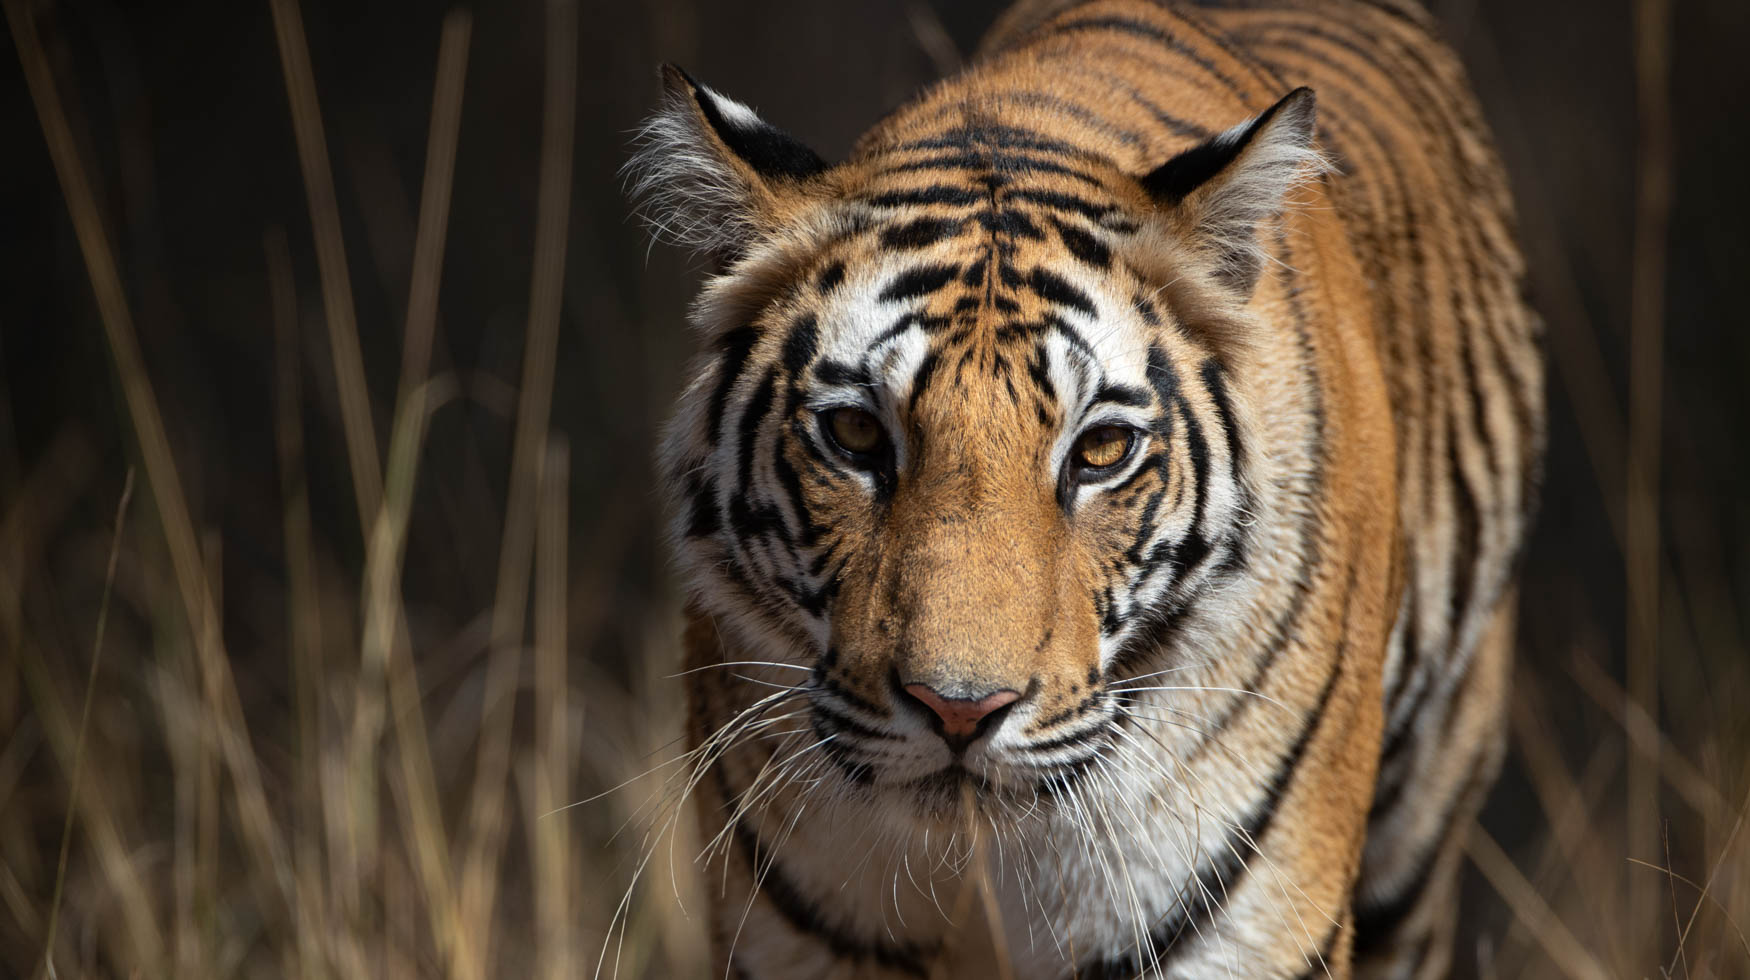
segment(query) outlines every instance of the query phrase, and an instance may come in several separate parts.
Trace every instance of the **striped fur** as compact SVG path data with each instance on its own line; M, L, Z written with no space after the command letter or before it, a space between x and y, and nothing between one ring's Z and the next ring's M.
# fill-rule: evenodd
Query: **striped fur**
M679 786L695 802L719 891L710 920L721 974L744 977L1181 977L1439 977L1449 964L1460 842L1498 768L1512 636L1514 568L1532 506L1543 423L1541 363L1505 181L1461 70L1420 10L1395 0L1264 0L1191 6L1128 0L1041 0L1006 13L973 66L885 118L837 165L675 69L630 172L652 228L717 260L692 314L706 342L663 445L677 556L689 590L690 765ZM953 737L913 693L921 686L962 704L1012 691L971 739ZM1092 466L1077 447L1096 428L1126 447L1119 462ZM879 427L873 448L845 442L840 418Z

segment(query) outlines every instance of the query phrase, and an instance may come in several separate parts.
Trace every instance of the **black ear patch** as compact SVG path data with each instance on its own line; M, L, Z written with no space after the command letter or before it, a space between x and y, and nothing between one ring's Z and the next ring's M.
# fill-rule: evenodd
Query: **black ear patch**
M827 169L827 163L808 146L698 82L678 66L664 65L664 73L676 73L690 89L694 99L711 128L727 148L763 178L801 180L811 177Z
M1259 225L1281 215L1296 184L1323 171L1325 164L1314 143L1315 99L1312 90L1299 87L1263 113L1173 157L1140 179L1141 187L1166 209L1188 245L1209 258L1213 277L1239 296L1250 296L1269 254L1257 235Z
M1312 89L1302 87L1296 89L1249 122L1223 132L1200 144L1175 156L1142 178L1143 187L1157 200L1172 205L1180 204L1188 195L1226 169L1278 115L1286 110L1290 115L1306 115L1305 127L1310 131L1314 101Z

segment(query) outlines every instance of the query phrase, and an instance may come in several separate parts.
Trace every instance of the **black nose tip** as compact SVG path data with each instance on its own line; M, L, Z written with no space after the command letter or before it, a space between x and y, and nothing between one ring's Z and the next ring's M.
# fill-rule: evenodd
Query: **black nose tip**
M993 728L998 720L1021 695L1012 689L1003 689L975 697L945 697L935 689L923 683L903 684L904 692L930 710L934 728L956 753L962 752L974 741Z

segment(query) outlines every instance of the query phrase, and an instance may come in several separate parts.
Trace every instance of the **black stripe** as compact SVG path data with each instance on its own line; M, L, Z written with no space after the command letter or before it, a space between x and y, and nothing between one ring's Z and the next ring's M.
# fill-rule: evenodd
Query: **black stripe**
M1092 299L1059 276L1041 267L1034 267L1026 283L1037 296L1054 305L1070 307L1088 316L1095 316L1097 311Z
M1142 95L1139 90L1127 86L1128 93L1135 102L1146 111L1152 118L1177 136L1198 140L1208 139L1213 134L1208 128L1170 114Z
M1255 510L1255 502L1250 488L1243 479L1244 464L1243 450L1238 421L1228 394L1224 373L1219 362L1212 359L1204 362L1201 374L1223 432L1229 455L1230 476L1239 499L1238 508L1243 515L1250 514ZM1246 566L1250 535L1243 525L1237 525L1230 540L1230 549L1223 557L1220 568L1230 573Z
M841 283L845 276L845 264L841 262L834 262L828 266L821 272L817 281L817 290L823 294L829 293Z
M958 266L947 264L931 264L914 267L896 276L881 292L878 299L885 302L891 302L907 300L939 290L959 273Z
M1486 470L1491 478L1498 478L1504 471L1501 451L1488 424L1487 407L1493 402L1484 389L1477 358L1494 353L1500 357L1490 357L1494 377L1511 392L1518 390L1507 362L1508 352L1497 341L1490 323L1511 312L1514 301L1510 299L1502 303L1493 303L1473 290L1470 295L1477 309L1475 324L1458 338L1459 352L1471 409L1471 420L1478 444L1483 451ZM1478 263L1477 249L1460 244L1469 283L1481 284L1488 282ZM1511 407L1521 433L1529 431L1528 422L1519 414L1521 406L1514 403ZM1488 345L1490 352L1477 350L1480 345Z
M790 501L791 507L799 526L797 532L800 544L806 547L812 546L825 529L814 522L804 494L801 479L794 467L781 451L775 454L773 466L775 474Z
M1147 407L1150 403L1149 394L1142 389L1122 384L1107 383L1097 390L1093 398L1094 403L1108 403L1134 407Z
M1045 399L1056 401L1057 396L1054 384L1051 382L1047 368L1046 355L1043 346L1036 344L1028 361L1027 370L1029 378L1034 382L1040 395Z
M1155 343L1148 349L1145 374L1154 390L1159 403L1163 410L1168 410L1180 397L1179 378L1164 348Z
M1066 223L1055 216L1047 218L1057 232L1061 241L1070 254L1082 262L1097 269L1106 270L1111 264L1111 251L1106 245L1093 235Z
M1082 147L1046 136L1034 130L990 122L947 129L933 137L900 144L892 148L898 151L925 149L946 149L963 150L988 147L1048 152L1079 157L1098 157Z
M1461 213L1471 202L1501 197L1500 193L1480 185L1494 182L1469 163L1472 155L1461 151L1466 136L1474 137L1487 131L1474 103L1437 81L1442 75L1417 48L1399 43L1388 50L1376 36L1361 34L1358 38L1334 33L1350 26L1326 20L1318 24L1264 25L1247 35L1267 44L1295 51L1346 77L1353 77L1353 67L1335 62L1328 53L1299 43L1298 38L1310 38L1347 51L1391 81L1423 132L1435 135L1441 144L1426 152L1457 164L1459 200L1448 197L1449 208ZM1477 243L1498 268L1513 268L1514 257L1492 249L1485 243ZM1473 222L1461 224L1462 235L1481 238L1481 229ZM1399 59L1389 64L1381 59L1395 54ZM1281 32L1292 32L1293 40L1278 37ZM1361 111L1355 118L1368 119L1373 114Z
M844 701L864 713L877 718L888 718L890 713L882 707L871 702L839 683L837 679L829 673L822 672L818 683L822 690ZM836 659L836 652L829 649L829 654Z
M775 395L777 371L773 366L766 371L740 419L740 439L737 449L739 460L739 475L738 486L743 494L747 493L751 486L758 428L771 408Z
M920 249L936 243L958 232L962 226L962 222L952 219L925 217L883 230L880 237L882 247L893 249Z
M1135 53L1118 47L1096 45L1077 45L1057 58L1057 63L1048 70L1077 75L1123 94L1174 135L1193 140L1207 139L1213 133L1205 127L1167 113L1147 97L1123 75L1093 69L1091 65L1106 63L1108 56L1135 58ZM1203 78L1174 71L1162 61L1143 57L1144 76L1169 76L1191 88L1201 86Z
M1163 487L1151 493L1145 504L1142 512L1136 521L1137 531L1132 543L1125 553L1126 560L1133 566L1139 566L1146 560L1142 551L1143 546L1153 538L1157 528L1156 520L1160 506L1165 498L1166 491L1164 485L1166 474L1165 457L1161 456L1162 464L1160 468L1163 480Z
M1043 319L1043 326L1064 339L1072 349L1085 356L1087 363L1097 363L1099 358L1093 347L1075 327L1056 316L1047 314ZM1086 371L1087 364L1071 364L1077 370L1079 378L1085 386L1090 382Z
M1105 726L1101 724L1096 724L1055 737L1046 741L1025 745L1024 749L1029 753L1044 753L1090 742L1101 735ZM1081 713L1098 698L1088 698L1075 708L1061 713L1054 721L1058 721Z
M1237 421L1227 390L1224 373L1219 363L1212 359L1204 362L1201 369L1201 376L1212 402L1223 432L1230 458L1231 475L1237 489L1243 493L1242 473L1243 465L1242 453L1243 449Z
M814 715L815 731L822 739L821 749L848 781L857 786L867 788L873 784L874 772L870 763L860 758L854 750L836 740L827 740L831 734L819 725L819 715Z
M897 318L892 325L884 330L865 346L865 356L916 327L928 333L935 333L945 329L953 323L952 318L946 316L923 314L916 312L906 312Z
M1464 293L1455 279L1450 306L1476 321L1461 339L1460 356L1477 437L1491 474L1517 468L1526 504L1534 496L1535 467L1523 461L1536 457L1535 412L1505 339L1492 366L1505 389L1520 433L1524 434L1526 452L1516 464L1504 460L1487 423L1485 394L1479 381L1476 345L1497 339L1489 325L1512 313L1524 311L1510 300L1493 305L1475 289ZM1436 69L1414 45L1394 44L1388 49L1371 36L1361 35L1368 45L1321 29L1300 32L1354 54L1394 81L1424 127L1439 136L1447 149L1458 146L1461 133L1477 135L1482 128L1474 104L1439 84ZM1491 237L1478 222L1464 222L1456 246L1474 285L1488 282L1477 260L1483 254L1494 268L1511 274L1518 261L1503 231ZM1463 553L1463 541L1477 537L1471 527L1464 527L1458 552L1450 557L1455 586L1446 598L1454 626L1462 622L1461 611L1478 601L1474 552ZM1448 199L1448 207L1462 214L1467 202L1500 198L1499 182L1464 154L1446 153L1459 163L1458 200ZM1443 478L1453 486L1457 506L1477 516L1476 497L1465 498L1464 475L1456 460L1457 421L1447 430L1454 441L1448 455L1449 473ZM1400 684L1420 669L1421 645L1408 644L1389 705L1397 705ZM1327 54L1290 41L1270 41L1284 49L1295 50L1338 71L1343 70ZM1496 229L1506 219L1496 213ZM1419 256L1415 265L1426 265Z
M715 498L716 484L711 479L693 475L688 477L686 495L689 517L687 537L706 537L716 533L721 526Z
M864 724L847 714L834 708L828 702L816 701L813 706L814 711L838 730L851 733L865 739L877 741L893 741L903 737L874 729Z
M746 493L731 497L727 511L728 522L737 540L743 544L745 550L755 540L767 537L774 537L783 545L787 547L793 544L794 540L780 512L770 505L753 503Z
M717 381L708 404L706 439L714 447L720 439L726 403L732 386L740 375L759 335L752 327L742 326L728 332L717 342L721 355L717 364Z
M1076 704L1064 709L1041 721L1036 722L1028 728L1027 733L1043 733L1090 710L1100 699L1102 693L1095 691ZM1024 747L1031 749L1038 749L1045 746L1037 744L1030 744Z
M1159 475L1164 485L1167 478L1167 455L1157 452L1144 457L1133 472L1123 480L1107 489L1109 494L1120 494L1134 486L1151 473Z
M1479 336L1462 338L1488 347L1487 351L1473 350L1473 343L1463 343L1461 350L1469 388L1472 393L1473 422L1488 456L1490 474L1517 473L1525 464L1520 460L1506 460L1503 448L1497 445L1487 420L1486 407L1490 402L1482 387L1478 358L1486 358L1492 369L1492 375L1507 392L1515 430L1523 444L1535 444L1537 431L1536 412L1529 403L1525 386L1519 383L1510 338L1497 337L1493 328L1479 331ZM1511 333L1513 327L1502 323L1513 318L1516 312L1522 319L1528 314L1525 305L1513 292L1511 283L1496 282L1497 303L1480 302L1491 307L1489 320ZM1476 249L1467 249L1465 253L1467 274L1472 282L1485 282L1486 277L1479 264ZM1524 345L1519 345L1519 353L1525 353Z
M1461 463L1458 445L1460 433L1456 414L1449 414L1448 452L1449 478L1455 511L1456 541L1449 558L1452 580L1449 590L1449 614L1451 622L1453 649L1458 653L1456 644L1460 637L1465 614L1469 608L1477 576L1482 519L1477 501Z
M1418 31L1423 39L1432 40L1435 26L1430 14L1422 5L1411 0L1354 0L1354 1L1413 27Z
M816 355L818 344L818 329L816 317L812 314L804 314L794 322L786 338L782 355L785 371L793 378L799 377L808 364Z
M973 261L963 272L961 276L961 283L969 288L975 288L985 284L985 276L988 264L988 254Z
M1101 132L1107 136L1128 146L1142 146L1145 142L1142 133L1119 125L1087 108L1048 91L1002 90L988 93L983 97L1001 103L1060 114ZM963 107L951 105L947 111L958 113Z
M1024 215L1015 211L991 209L977 212L971 217L991 234L1031 240L1041 240L1044 236L1037 226Z
M1158 27L1138 20L1115 16L1103 17L1090 17L1051 25L1050 34L1093 31L1107 31L1153 41L1197 65L1218 81L1232 94L1244 98L1244 89L1206 57L1192 49L1189 45Z
M895 164L883 168L875 175L883 176L895 173L940 170L987 170L997 173L1017 175L1039 174L1055 174L1069 177L1104 190L1104 181L1086 171L1041 157L1001 154L961 152L922 158Z
M1060 192L1022 188L1013 190L1007 195L1010 199L1030 202L1048 209L1074 213L1090 220L1097 221L1117 211L1116 206L1111 204L1099 204L1078 196Z
M1184 420L1187 449L1192 465L1194 484L1194 498L1192 534L1201 534L1206 514L1208 490L1209 451L1201 421L1187 399L1181 397L1177 403Z
M1475 130L1478 124L1460 97L1454 104L1444 101L1445 91L1430 83L1434 69L1419 52L1407 47L1396 52L1411 63L1408 71L1401 63L1389 65L1382 58L1391 56L1373 35L1360 34L1367 46L1335 33L1320 30L1308 32L1313 37L1344 49L1395 81L1425 128L1437 133L1447 148L1457 148L1461 130ZM1451 489L1458 527L1456 540L1447 561L1452 580L1448 593L1448 643L1456 642L1476 586L1478 552L1483 518L1461 462L1459 421L1455 413L1448 413L1447 473L1440 479L1432 472L1438 460L1433 452L1425 455L1429 472L1424 476L1430 493L1443 482ZM1454 279L1450 284L1447 305L1462 327L1473 315L1476 321L1459 338L1461 365L1479 445L1490 473L1495 472L1495 452L1483 412L1485 401L1479 382L1471 342L1488 336L1486 301ZM1472 273L1471 283L1481 283L1477 269L1477 250L1487 252L1498 268L1508 262L1481 240L1482 230L1472 222L1463 224L1455 248ZM1464 156L1453 151L1450 156L1460 162L1460 181L1466 200L1482 198L1474 169L1463 165ZM1462 210L1462 203L1448 198L1446 204L1455 212ZM1416 285L1426 290L1426 284L1417 276ZM1424 340L1423 357L1431 359ZM1431 439L1438 433L1431 430L1425 434ZM1340 31L1349 25L1333 25Z
M829 385L866 386L873 384L873 378L867 369L860 365L852 365L830 360L818 363L814 375L820 383Z
M1134 305L1146 324L1152 326L1158 326L1161 322L1158 310L1152 301L1148 297L1136 296Z
M931 378L940 364L940 351L932 348L922 359L913 375L912 384L908 401L908 413L915 415L920 398L926 391Z
M971 205L983 202L986 198L982 193L964 188L942 185L935 185L921 188L880 193L866 199L868 204L879 207L899 207L936 204L955 205Z
M1219 49L1243 67L1257 86L1257 90L1272 94L1280 92L1290 87L1280 77L1245 48L1234 44L1231 36L1214 28L1201 16L1203 10L1187 6L1176 6L1173 12L1180 24L1196 32L1199 36L1198 41Z

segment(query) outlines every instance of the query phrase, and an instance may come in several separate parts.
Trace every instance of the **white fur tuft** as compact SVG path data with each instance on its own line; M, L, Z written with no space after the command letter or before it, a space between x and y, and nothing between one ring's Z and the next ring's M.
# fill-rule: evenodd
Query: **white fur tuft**
M752 237L754 230L748 199L754 191L747 179L722 157L713 135L707 131L696 108L684 92L672 89L665 94L661 108L641 125L635 138L636 152L621 170L639 214L656 239L702 252L722 253L732 251ZM725 118L741 128L762 125L758 117L748 107L703 89L700 96L712 99Z
M1309 92L1284 103L1230 168L1231 172L1221 176L1219 185L1211 188L1196 210L1197 233L1205 249L1213 255L1222 273L1238 279L1247 278L1275 258L1261 241L1258 232L1270 221L1297 204L1290 198L1297 187L1314 180L1333 169L1314 144L1313 103ZM1255 121L1247 121L1215 137L1216 142L1241 140Z

